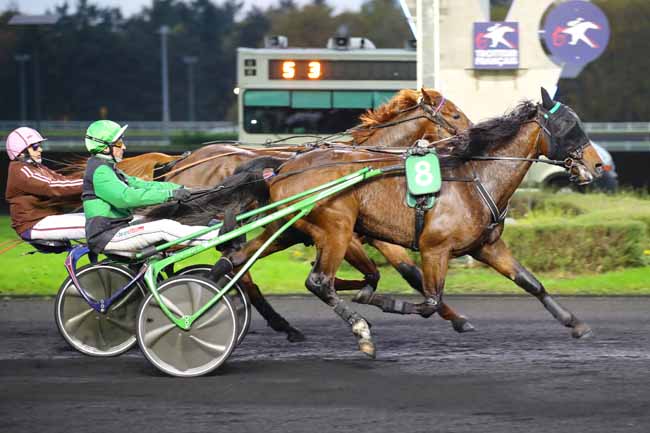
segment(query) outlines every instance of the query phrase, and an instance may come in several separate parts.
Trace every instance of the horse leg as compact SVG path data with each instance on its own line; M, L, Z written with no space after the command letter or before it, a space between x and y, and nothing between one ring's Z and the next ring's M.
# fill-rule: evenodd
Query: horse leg
M314 238L318 252L314 265L305 283L309 291L313 293L333 309L335 313L350 325L352 332L358 339L359 350L372 358L376 357L376 350L372 339L368 322L359 314L350 308L345 301L338 297L334 285L335 274L343 259L351 238L351 229L346 234L346 230L335 230L329 232L318 240ZM309 226L307 222L302 222L301 226Z
M335 291L356 290L361 291L355 296L359 296L364 292L369 298L373 294L377 287L380 277L376 264L367 255L363 248L363 244L356 234L354 233L345 253L345 260L357 270L363 274L364 280L344 280L337 278L335 280Z
M445 280L448 269L449 255L449 250L445 248L435 245L436 246L429 247L427 242L421 239L420 246L422 262L423 278L423 294L425 297L425 301L417 306L421 315L431 315L442 310L442 299Z
M423 295L422 277L422 272L403 247L374 239L369 239L368 243L378 250L409 284L413 288ZM439 314L445 320L450 321L454 330L460 333L475 331L474 326L469 322L467 318L459 314L446 303L441 302Z
M248 271L242 277L239 282L249 296L252 304L255 308L266 320L269 327L278 332L283 332L287 334L287 340L291 342L301 342L306 340L305 336L301 331L294 327L282 316L274 310L260 291L258 286L254 283Z
M301 331L291 325L286 319L276 312L261 293L258 286L254 283L249 273L245 273L242 277L239 282L248 295L252 304L267 322L268 326L278 332L283 332L287 334L287 339L291 342L300 342L306 340ZM261 235L245 244L241 250L234 252L227 256L222 256L213 267L209 278L217 281L223 276L235 270L246 262L251 255L256 252L267 239L273 233L269 225L269 230L265 230ZM285 249L294 244L293 239L288 232L277 238L262 254L260 258L278 251Z
M415 304L405 301L397 300L390 296L385 295L381 295L375 292L379 278L379 273L375 264L366 254L361 243L358 239L353 238L346 252L345 259L354 267L358 270L363 273L368 283L354 296L353 301L357 303L376 306L386 313L405 314L420 314ZM338 285L335 285L337 291L341 290Z
M572 337L577 338L588 336L592 333L590 327L579 319L571 312L562 306L547 293L542 283L538 281L532 273L525 268L515 259L503 240L499 239L494 244L487 244L480 248L473 256L478 260L490 266L503 275L513 281L520 287L530 294L536 297L555 318L566 327L572 328Z

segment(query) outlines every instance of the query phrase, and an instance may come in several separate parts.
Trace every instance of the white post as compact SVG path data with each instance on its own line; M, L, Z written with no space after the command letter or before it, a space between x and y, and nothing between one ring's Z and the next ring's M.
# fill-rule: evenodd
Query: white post
M439 0L417 0L416 4L417 58L417 88L419 89L423 87L439 89L440 71L440 5Z

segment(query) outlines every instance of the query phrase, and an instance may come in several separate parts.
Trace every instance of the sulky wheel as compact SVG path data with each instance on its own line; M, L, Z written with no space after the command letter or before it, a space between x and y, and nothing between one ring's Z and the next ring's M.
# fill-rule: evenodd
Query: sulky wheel
M86 355L102 357L117 356L127 351L135 345L136 316L143 292L141 286L137 283L119 298L115 300L105 313L98 312L88 304L69 277L62 284L55 301L55 320L62 336L73 348ZM83 267L77 271L77 277L80 285L93 300L107 299L128 284L135 275L126 268L113 264L96 264Z
M252 315L251 304L247 294L241 288L238 284L235 284L229 292L227 293L238 318L238 326L239 332L237 340L238 346L243 341L250 327ZM207 278L213 266L205 264L199 264L186 267L177 272L174 276L185 275L195 275ZM224 287L231 278L228 276L223 276L217 284L218 288Z
M148 294L141 306L137 318L137 334L140 348L150 362L160 370L167 374L182 377L193 377L209 373L225 362L235 347L238 333L237 318L228 296L224 296L193 323L189 330L183 330L170 321L158 304L152 294ZM172 277L161 284L158 290L161 300L177 317L190 316L206 304L219 291L214 283L204 278L190 275Z

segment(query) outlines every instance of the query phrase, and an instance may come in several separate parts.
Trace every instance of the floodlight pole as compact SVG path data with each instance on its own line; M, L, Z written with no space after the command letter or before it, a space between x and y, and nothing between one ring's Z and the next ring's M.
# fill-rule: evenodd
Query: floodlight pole
M27 120L27 111L26 88L26 81L25 70L26 66L25 64L31 57L27 54L18 54L13 57L19 65L20 97L20 119L22 124L25 124Z
M168 64L167 47L167 38L170 32L169 26L164 25L160 27L159 32L161 36L161 57L162 93L162 111L163 135L166 142L169 143L169 125L170 117L169 94Z
M196 56L183 56L183 62L187 65L188 83L188 120L192 122L195 121L195 105L194 82L194 65L197 63L198 59Z

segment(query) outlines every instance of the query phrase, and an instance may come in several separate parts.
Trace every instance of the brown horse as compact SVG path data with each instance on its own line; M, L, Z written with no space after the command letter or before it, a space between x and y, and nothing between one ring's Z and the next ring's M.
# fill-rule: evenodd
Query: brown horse
M349 131L354 143L366 146L386 146L407 147L423 135L433 139L445 138L469 127L471 123L458 107L436 91L422 89L422 91L404 90L386 104L363 115L361 125ZM191 186L211 186L221 182L243 163L263 155L270 154L285 160L295 156L296 152L268 149L244 149L227 145L208 145L195 152L189 157L181 161L165 176L165 180ZM358 290L366 288L372 293L376 289L379 278L379 273L374 263L367 256L359 239L353 236L346 257L347 261L364 275L364 280L358 281L336 280L337 290ZM404 248L376 239L366 238L365 240L382 253L415 290L422 291L422 273ZM253 304L273 329L287 333L291 341L301 340L303 336L271 308L247 273L240 283L250 295ZM310 239L295 231L289 231L275 242L264 255L280 251L299 243L311 243ZM441 316L450 321L457 332L466 332L475 329L467 320L445 304L442 308ZM402 313L401 304L395 305L392 299L377 295L365 301L381 308L385 311Z
M441 311L444 284L449 260L467 253L490 266L536 297L559 322L572 329L572 335L577 338L590 334L590 328L551 297L540 282L514 258L500 236L503 230L503 211L534 160L542 155L567 166L575 182L588 183L600 174L602 162L589 141L578 117L569 107L553 101L543 89L543 103L539 106L526 101L509 114L475 125L455 141L450 160L458 165L443 171L446 178L434 208L427 213L423 230L417 241L422 259L424 302L415 307L419 314L431 314ZM410 248L415 238L414 210L404 205L406 187L403 173L393 171L398 158L382 155L384 160L370 163L375 168L392 167L386 174L318 203L309 215L296 222L295 227L313 239L317 250L317 258L305 285L349 324L362 352L375 357L375 348L367 321L337 296L334 284L336 273L346 253L354 232ZM369 151L316 150L298 156L282 165L276 177L271 180L268 193L274 202L356 171L360 166L356 162L374 155ZM235 266L241 265L257 248L260 243L254 240L229 257Z

